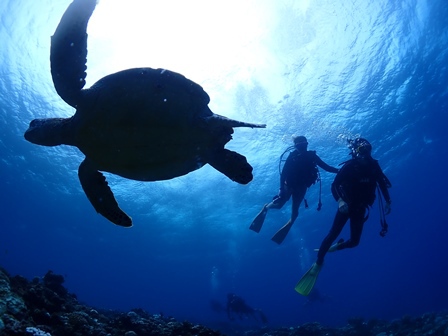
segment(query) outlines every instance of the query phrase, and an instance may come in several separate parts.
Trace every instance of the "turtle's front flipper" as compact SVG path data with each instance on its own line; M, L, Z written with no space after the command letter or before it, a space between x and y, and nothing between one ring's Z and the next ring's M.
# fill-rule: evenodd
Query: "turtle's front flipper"
M132 219L120 209L109 186L103 174L97 170L85 159L79 167L78 175L83 189L86 195L97 212L99 213L112 222L117 225L125 227L132 227Z
M218 150L213 152L211 156L206 158L206 161L213 167L234 181L241 184L246 184L250 182L253 178L252 171L253 169L244 156L232 151L226 149Z
M81 91L85 84L86 72L87 42L87 24L96 6L96 0L74 0L69 6L65 12L51 40L51 52L50 57L52 78L57 92L65 102L74 107L78 104Z

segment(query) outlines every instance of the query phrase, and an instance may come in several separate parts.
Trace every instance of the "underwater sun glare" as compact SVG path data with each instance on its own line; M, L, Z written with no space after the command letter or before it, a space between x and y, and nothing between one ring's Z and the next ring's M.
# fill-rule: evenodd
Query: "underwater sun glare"
M111 0L100 1L89 23L89 69L88 84L109 73L132 67L143 67L164 68L179 72L199 83L208 79L221 77L230 72L235 68L245 69L253 67L260 55L259 50L264 30L268 28L265 24L266 6L255 5L254 1L209 1L205 0L183 1L178 0L158 1L132 0L128 1Z

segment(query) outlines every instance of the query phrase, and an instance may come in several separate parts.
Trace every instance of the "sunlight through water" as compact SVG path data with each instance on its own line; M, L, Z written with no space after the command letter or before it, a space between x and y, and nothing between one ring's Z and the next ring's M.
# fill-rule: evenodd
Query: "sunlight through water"
M391 238L377 238L377 207L371 209L372 224L357 251L331 256L319 281L319 291L332 292L344 309L330 309L324 320L339 323L349 314L376 315L372 305L359 306L361 296L386 315L406 313L407 306L388 311L390 300L411 307L415 288L402 289L402 284L382 275L387 271L395 272L389 262L414 264L420 261L402 255L394 243L409 244L413 254L417 243L405 238L407 234L424 231L412 219L424 217L425 229L432 227L426 218L440 210L422 206L419 202L443 202L418 184L434 178L430 188L440 188L445 182L440 164L422 177L426 158L445 149L448 45L447 0L333 0L162 0L100 0L88 24L87 88L106 75L134 67L164 68L179 73L202 86L211 98L209 108L216 114L253 123L267 123L266 129L236 129L226 148L241 153L253 167L254 179L247 185L238 185L208 165L187 175L172 180L143 183L105 174L121 208L133 217L134 227L125 229L112 225L94 211L79 183L78 168L84 157L76 147L37 147L22 138L32 118L69 117L76 112L56 94L50 72L50 39L71 0L4 0L0 2L0 125L2 134L0 144L4 218L0 233L0 246L9 252L3 256L4 266L30 277L44 274L50 268L67 275L67 285L84 301L104 307L142 307L156 313L163 310L177 317L202 316L204 306L190 302L207 302L210 293L221 302L229 291L243 294L248 301L260 306L275 324L292 324L315 319L317 312L303 312L302 302L293 289L301 273L308 268L334 217L335 205L330 189L334 175L322 171L322 211L315 211L320 191L317 183L306 192L310 208L301 207L299 218L281 247L269 239L290 217L290 203L279 211L271 211L260 234L247 229L253 218L279 190L279 157L291 144L292 135L306 135L310 148L333 167L348 159L347 140L359 135L367 138L373 144L373 157L378 160L394 186L391 192L395 208L392 213ZM359 265L367 290L354 286L352 265ZM404 219L400 218L410 207L413 212ZM395 197L399 192L406 203L402 204ZM423 270L428 254L417 267ZM439 297L431 292L427 297Z

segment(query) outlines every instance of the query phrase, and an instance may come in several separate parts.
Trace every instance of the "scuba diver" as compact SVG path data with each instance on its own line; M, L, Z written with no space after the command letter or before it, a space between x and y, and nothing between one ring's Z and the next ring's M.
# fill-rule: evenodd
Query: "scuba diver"
M268 322L267 318L261 310L252 308L253 307L248 306L242 298L230 292L227 296L227 315L230 320L234 320L235 315L239 317L239 319L248 318L252 318L259 322L261 322L266 325Z
M388 190L391 186L390 182L383 172L377 160L371 157L372 146L365 138L358 138L354 140L349 140L349 147L351 150L352 159L345 162L339 172L336 176L331 189L334 198L338 203L338 209L335 216L333 224L328 234L322 242L320 248L315 250L318 252L316 261L298 283L295 288L297 292L303 295L308 295L312 289L316 281L323 264L326 253L338 251L343 249L356 247L359 243L364 225L369 216L369 209L374 203L376 196L375 192L379 188L379 193L380 218L382 229L380 234L383 238L387 232L388 226L385 220L385 215L389 214L391 210L391 199ZM335 244L333 244L341 232L346 223L350 218L350 238L347 240L341 239ZM384 206L382 197L384 197L385 204Z
M295 149L290 153L280 174L280 188L279 193L269 204L265 204L260 212L255 218L251 224L250 229L258 233L261 229L267 213L269 209L280 209L292 197L292 205L291 218L283 227L279 229L271 239L278 244L282 243L291 228L299 213L299 207L306 194L307 189L318 180L320 180L317 166L331 173L337 173L338 169L330 166L321 160L315 151L307 151L308 142L305 136L298 136L293 138L294 146L287 149L283 154L280 160L281 163L283 155L291 149ZM319 195L319 204L317 210L320 210L321 204ZM308 207L306 199L305 200L305 207Z

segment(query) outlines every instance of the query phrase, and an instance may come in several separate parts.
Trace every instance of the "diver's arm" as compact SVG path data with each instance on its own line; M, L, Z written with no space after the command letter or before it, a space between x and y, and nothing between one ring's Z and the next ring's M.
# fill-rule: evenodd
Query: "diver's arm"
M285 187L286 181L287 176L290 176L292 168L292 152L288 157L282 170L280 178L280 189L282 189Z
M376 177L375 177L381 192L386 202L390 204L391 200L390 195L388 189L389 188L391 187L391 183L382 170L378 162L376 160L376 167L377 165L376 172L377 170Z
M332 184L331 189L332 194L335 200L339 202L341 199L348 203L350 202L349 195L349 190L346 190L347 185L347 181L349 180L352 173L350 162L347 162L338 172Z
M341 197L339 189L339 185L334 181L331 186L331 192L333 196L333 197L337 202Z
M391 204L391 200L389 192L387 188L384 183L378 182L378 184L380 188L382 194L386 202L387 203Z
M391 183L382 170L377 160L376 163L376 176L375 176L377 184L383 196L386 203L383 209L383 210L386 215L390 214L391 210L391 200L390 195L388 189L389 188L391 187Z
M316 164L323 169L328 172L334 173L338 173L339 169L338 169L327 164L316 154L315 156Z
M381 175L377 180L378 185L383 196L387 204L388 202L389 206L391 204L391 200L390 195L388 190L388 186L385 180L384 180ZM382 172L381 170L381 173L385 176Z

